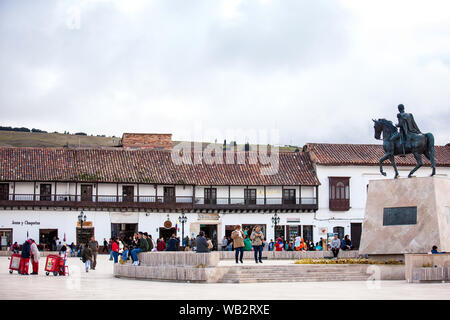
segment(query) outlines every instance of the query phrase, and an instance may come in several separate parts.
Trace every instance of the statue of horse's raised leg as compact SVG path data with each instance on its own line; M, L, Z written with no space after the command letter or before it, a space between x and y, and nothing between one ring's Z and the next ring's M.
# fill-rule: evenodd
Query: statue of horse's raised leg
M380 169L380 173L384 176L386 176L386 174L383 170L382 163L392 155L388 153L384 155L379 161Z

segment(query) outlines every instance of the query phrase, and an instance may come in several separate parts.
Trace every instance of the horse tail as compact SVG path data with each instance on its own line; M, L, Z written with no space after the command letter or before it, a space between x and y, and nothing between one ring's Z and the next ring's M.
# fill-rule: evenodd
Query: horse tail
M434 142L434 137L432 133L427 133L425 135L427 139L427 152L429 157L430 163L431 161L432 168L435 168L435 161Z
M426 133L425 135L427 138L427 149L429 153L429 155L434 157L434 137L432 133Z

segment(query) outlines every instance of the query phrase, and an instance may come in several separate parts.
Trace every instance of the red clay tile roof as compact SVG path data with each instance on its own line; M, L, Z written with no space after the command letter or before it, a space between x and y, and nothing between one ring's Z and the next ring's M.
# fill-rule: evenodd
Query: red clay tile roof
M353 165L357 166L366 165L379 165L379 159L385 154L382 145L360 144L337 144L315 143L307 143L303 149L303 151L310 153L312 161L321 165L332 165L336 166ZM435 156L436 166L450 167L450 146L435 146ZM417 163L412 154L409 154L405 157L395 156L395 161L398 166L415 166ZM422 157L424 165L429 166L430 162L424 156ZM387 159L384 163L391 163Z
M293 153L279 153L279 171L273 175L261 175L259 170L265 166L260 164L231 164L221 164L209 165L203 162L199 164L187 164L177 165L173 163L170 151L158 150L97 149L43 148L23 148L5 147L0 149L0 181L82 181L170 184L221 185L318 185L319 183L309 156L303 152Z

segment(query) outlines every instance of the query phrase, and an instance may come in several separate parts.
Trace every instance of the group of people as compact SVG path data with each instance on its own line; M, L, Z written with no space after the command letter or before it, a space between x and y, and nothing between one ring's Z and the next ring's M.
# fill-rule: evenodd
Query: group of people
M151 236L146 232L135 232L134 235L128 238L123 237L117 237L111 238L108 243L104 238L103 251L108 250L110 255L109 260L114 261L114 263L124 263L131 258L133 262L132 265L139 265L139 260L137 255L139 252L143 252L152 251L156 249L156 245Z
M20 251L20 247L16 241L10 248L13 253L18 254L20 253L21 259L20 257L19 272L22 275L29 275L28 270L31 261L32 270L31 275L38 275L39 269L40 251L38 245L34 239L29 238L22 244L21 253ZM58 253L62 259L63 263L61 267L63 271L58 270L59 273L64 273L64 269L66 262L67 257L66 250L67 250L66 245L62 245L59 249Z

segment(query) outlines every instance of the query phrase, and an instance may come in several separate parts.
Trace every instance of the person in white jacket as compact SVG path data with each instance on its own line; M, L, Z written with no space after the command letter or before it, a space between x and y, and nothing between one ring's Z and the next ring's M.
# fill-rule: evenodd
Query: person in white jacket
M39 270L39 267L40 253L38 249L37 245L34 240L32 240L31 249L31 258L33 272L30 274L35 275L37 275Z

